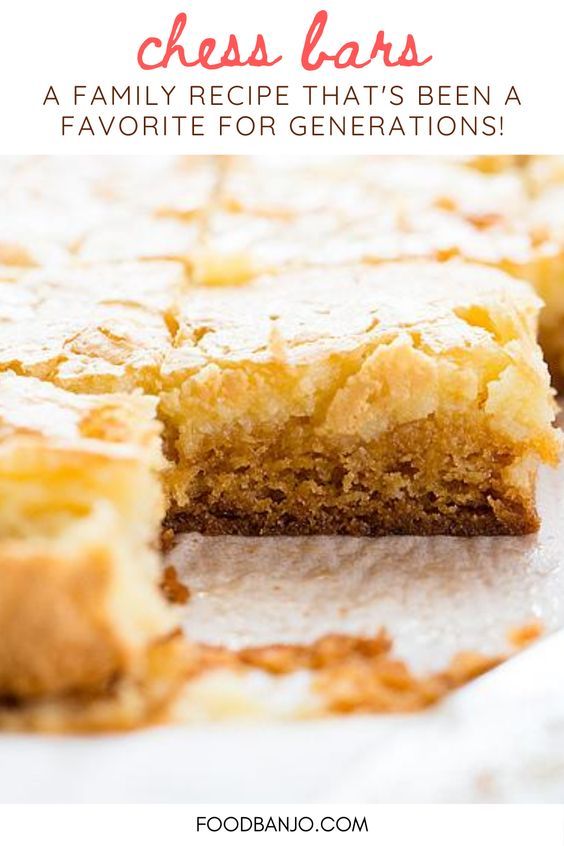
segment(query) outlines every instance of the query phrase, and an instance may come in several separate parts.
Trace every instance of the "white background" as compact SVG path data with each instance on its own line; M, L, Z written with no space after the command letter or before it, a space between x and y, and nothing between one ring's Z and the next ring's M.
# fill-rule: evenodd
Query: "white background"
M411 0L371 3L354 0L309 0L272 4L251 0L158 0L101 0L88 4L64 1L4 3L1 22L0 87L2 118L0 153L69 153L212 152L217 153L294 152L455 153L564 153L564 111L561 92L564 66L561 45L561 5L553 0L538 0L532 5L496 0L476 0L464 3ZM491 84L498 96L515 84L523 105L505 108L503 136L428 136L296 137L287 132L288 114L308 114L299 97L301 84L334 85L337 81L343 89L350 85L401 84L413 90L420 84ZM149 85L154 92L160 84L177 86L178 105L184 104L183 91L189 84L288 84L296 94L292 106L277 110L277 135L242 137L233 132L220 137L217 130L217 113L258 115L255 109L230 107L208 111L206 138L124 136L112 134L60 136L61 114L74 114L78 124L85 110L92 116L163 114L166 106L107 109L42 104L49 85L54 85L61 99L68 100L74 84L110 86ZM271 55L284 54L284 60L272 68L229 68L216 71L182 68L174 61L167 70L143 71L137 66L137 48L148 35L166 39L178 11L188 12L188 25L180 41L193 58L202 37L213 35L223 49L230 32L238 34L242 54L251 49L257 32L264 32ZM360 42L366 56L380 28L400 50L409 31L415 36L420 55L432 54L434 59L422 68L386 68L379 58L365 69L335 70L329 67L308 74L299 67L304 38L313 16L322 7L330 13L323 46L329 53L351 38ZM473 113L469 108L408 106L401 114ZM345 111L390 116L388 108L350 107ZM311 112L341 114L344 109L315 107ZM499 115L503 106L499 102L481 111ZM171 113L189 113L176 105Z
M97 846L103 842L147 844L186 842L246 844L250 839L262 843L379 843L383 846L402 846L413 843L419 846L470 846L509 843L513 846L562 846L564 829L562 808L557 807L523 806L514 808L499 806L412 806L408 808L390 805L377 807L362 805L273 805L115 806L35 806L31 811L22 806L11 806L0 810L0 821L4 837L10 842L66 845ZM311 816L316 821L326 816L367 817L368 833L256 833L196 831L197 816L211 817L217 814L223 819L228 816L299 817Z

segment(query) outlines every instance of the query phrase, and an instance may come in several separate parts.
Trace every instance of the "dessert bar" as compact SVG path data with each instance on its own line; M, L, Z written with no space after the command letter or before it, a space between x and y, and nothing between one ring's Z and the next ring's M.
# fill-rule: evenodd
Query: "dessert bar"
M2 508L0 515L0 698L16 700L46 696L105 692L122 677L143 680L150 668L152 648L170 637L176 620L158 589L159 561L157 547L164 507L159 477L163 464L153 399L141 396L78 396L36 379L7 373L0 374L0 481Z
M533 498L537 463L557 461L559 438L552 426L555 410L547 371L535 338L540 301L527 286L496 270L454 262L445 263L409 262L292 272L283 277L265 277L240 288L192 289L182 299L174 345L163 361L160 411L173 464L168 473L169 524L177 528L216 533L487 534L531 532L539 526Z

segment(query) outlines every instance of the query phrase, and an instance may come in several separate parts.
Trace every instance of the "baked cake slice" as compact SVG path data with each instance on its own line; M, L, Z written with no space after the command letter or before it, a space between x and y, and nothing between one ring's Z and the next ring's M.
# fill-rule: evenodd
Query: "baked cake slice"
M164 505L159 476L163 466L154 399L141 396L78 396L33 378L0 373L0 486L2 506L0 519L0 701L50 696L106 692L123 677L143 682L150 671L152 649L169 638L176 622L158 588L159 574L158 542Z
M166 475L170 524L206 532L383 534L392 532L468 534L534 531L537 525L534 498L534 471L539 460L555 461L558 437L552 427L554 412L547 372L535 339L539 302L528 287L497 271L458 262L399 262L360 264L279 273L236 287L190 286L183 266L174 262L114 263L7 274L3 282L0 368L40 378L80 394L142 390L158 399L158 414L164 424L164 453L172 462Z
M187 292L182 300L174 346L163 362L160 412L165 425L167 453L176 459L168 473L169 523L180 528L214 533L487 534L532 532L538 527L534 493L537 463L556 460L560 438L552 426L555 410L546 367L535 338L540 302L529 287L496 270L459 263L410 262L295 272L283 277L265 277L240 288L204 288Z

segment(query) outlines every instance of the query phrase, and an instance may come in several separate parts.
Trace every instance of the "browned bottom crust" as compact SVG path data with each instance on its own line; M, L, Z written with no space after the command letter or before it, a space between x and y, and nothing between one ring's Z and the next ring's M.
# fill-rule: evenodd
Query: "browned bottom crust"
M358 517L345 513L332 515L304 513L303 518L287 515L274 519L258 515L244 515L212 513L205 507L192 510L189 514L181 512L169 515L168 524L178 532L198 532L208 535L270 536L275 535L297 536L310 535L344 535L359 536L418 535L422 536L445 535L462 537L485 536L522 535L537 532L539 525L538 515L517 503L493 501L482 509L460 511L456 516L420 514L411 513L405 508L400 520L398 515L389 515L386 520L376 508L373 515ZM495 514L496 509L504 514L501 518Z
M484 414L431 417L398 427L370 443L347 441L328 443L311 434L305 421L276 436L209 443L193 464L198 468L188 476L186 500L171 507L165 523L172 529L217 534L274 535L317 534L382 535L386 534L455 535L464 536L532 533L538 529L539 521L534 502L534 471L518 488L507 484L507 469L521 458L512 446L484 425ZM178 491L178 474L174 483Z

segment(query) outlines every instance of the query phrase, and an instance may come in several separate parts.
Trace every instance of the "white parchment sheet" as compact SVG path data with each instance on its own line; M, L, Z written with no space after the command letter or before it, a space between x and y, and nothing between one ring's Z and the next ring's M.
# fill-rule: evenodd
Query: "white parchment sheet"
M263 539L183 537L169 556L193 594L184 611L184 628L193 639L236 646L277 641L308 641L325 632L373 633L384 624L395 639L395 652L421 670L440 668L460 649L475 649L488 653L506 652L508 628L539 617L548 635L529 649L426 712L410 716L383 716L300 721L279 720L204 722L141 731L127 735L87 738L56 738L12 735L0 737L0 801L389 801L555 801L564 799L564 633L549 635L564 626L564 470L543 470L539 484L539 506L543 522L539 535L519 538L464 539L442 538L267 538Z
M543 525L538 535L492 538L403 537L369 538L336 537L314 538L261 538L184 536L170 556L182 579L191 589L191 598L185 609L184 629L192 639L235 647L280 641L308 642L329 631L371 635L383 625L394 638L395 652L419 670L441 669L458 649L474 649L490 653L507 652L507 630L538 616L548 632L564 626L564 471L543 470L539 483L538 500Z

